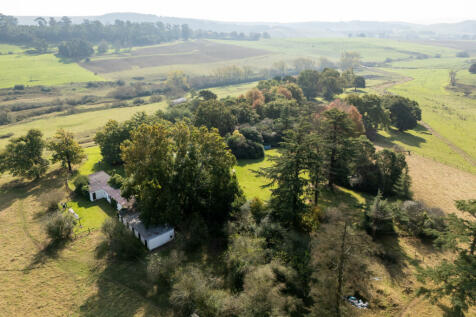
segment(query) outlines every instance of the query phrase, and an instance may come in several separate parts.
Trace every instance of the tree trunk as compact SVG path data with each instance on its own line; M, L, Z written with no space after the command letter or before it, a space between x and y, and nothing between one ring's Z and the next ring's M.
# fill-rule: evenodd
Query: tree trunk
M73 172L72 171L71 161L69 160L67 161L68 167L69 172Z
M470 254L473 255L474 255L474 252L476 248L476 231L473 235L473 240L471 244L470 250Z
M344 223L344 228L342 236L342 240L340 253L340 257L338 267L338 282L335 306L336 316L339 317L341 316L340 305L342 296L343 280L344 263L345 257L345 247L347 231L347 222Z

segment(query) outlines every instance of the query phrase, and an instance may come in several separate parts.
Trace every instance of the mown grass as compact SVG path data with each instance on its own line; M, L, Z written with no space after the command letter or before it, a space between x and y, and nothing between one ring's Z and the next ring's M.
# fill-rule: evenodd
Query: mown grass
M72 208L79 217L79 221L76 225L75 230L76 233L80 233L85 232L89 230L93 230L98 229L102 226L103 222L109 217L114 216L115 211L113 207L104 199L98 200L100 201L91 202L85 198L76 196L72 201L67 202L68 208Z
M26 54L20 47L9 45L2 45L0 48L2 55L0 55L0 68L2 73L0 77L0 88L9 88L15 85L20 84L31 86L38 85L46 85L50 86L66 84L73 82L100 81L105 79L81 67L75 63L65 63L52 54L30 55ZM11 52L14 54L7 54Z
M109 119L113 119L119 121L124 121L128 119L135 113L140 111L144 111L150 115L160 109L164 110L167 106L166 101L163 102L150 104L133 107L115 108L104 110L87 112L69 115L63 115L36 120L21 123L2 126L2 133L13 133L15 138L16 137L26 134L29 129L38 129L43 132L46 138L51 137L59 128L63 128L82 137L92 136L97 129L105 125ZM9 139L0 139L0 148L3 148L7 143Z
M210 90L217 94L218 98L224 98L228 96L231 96L235 97L245 93L247 91L253 88L255 88L258 83L258 81L248 83L232 85L218 87L210 88Z

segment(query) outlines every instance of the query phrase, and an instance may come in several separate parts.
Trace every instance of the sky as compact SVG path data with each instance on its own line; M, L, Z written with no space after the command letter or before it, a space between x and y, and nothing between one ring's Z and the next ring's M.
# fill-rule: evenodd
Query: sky
M152 14L164 16L243 22L294 22L317 21L349 21L353 20L370 21L399 21L426 24L444 22L456 22L465 20L476 19L476 0L381 0L284 0L177 0L83 0L79 1L57 0L1 0L0 13L10 15L45 16L91 16L114 12L132 12Z

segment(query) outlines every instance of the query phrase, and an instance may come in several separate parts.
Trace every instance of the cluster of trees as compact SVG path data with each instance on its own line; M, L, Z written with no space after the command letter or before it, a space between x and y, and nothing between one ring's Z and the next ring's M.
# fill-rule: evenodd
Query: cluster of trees
M378 96L370 94L367 94L362 96L356 95L350 95L344 99L348 103L354 105L363 116L363 121L368 137L372 136L380 128L387 128L391 125L395 126L399 131L403 131L415 128L421 119L421 110L417 102L404 97L393 95Z
M326 68L321 72L314 70L306 70L301 72L298 77L297 82L302 89L304 94L309 101L319 96L327 100L332 100L336 94L342 93L344 88L352 87L357 88L365 88L365 78L359 76L355 76L352 70L347 70L342 73L334 69Z
M79 145L74 139L72 134L62 129L58 130L53 138L48 142L43 139L43 135L41 131L32 128L25 136L10 139L4 151L0 152L0 173L8 171L11 175L36 180L43 176L48 171L49 161L43 157L45 148L52 152L51 163L59 162L71 173L73 164L78 164L85 157L83 149Z
M92 21L86 20L79 24L73 24L70 18L65 16L58 20L54 18L47 19L40 17L36 18L37 25L19 25L15 17L0 14L0 42L33 46L41 53L45 52L48 48L48 44L57 44L64 42L76 41L80 40L96 44L103 44L103 48L98 48L99 52L104 52L104 42L109 43L117 47L125 47L149 45L183 39L200 38L232 39L247 40L258 40L262 37L269 38L269 34L253 33L248 34L232 32L228 33L199 30L192 30L187 24L179 25L172 25L159 22L154 23L146 22L141 23L117 20L112 24L103 24L99 21Z

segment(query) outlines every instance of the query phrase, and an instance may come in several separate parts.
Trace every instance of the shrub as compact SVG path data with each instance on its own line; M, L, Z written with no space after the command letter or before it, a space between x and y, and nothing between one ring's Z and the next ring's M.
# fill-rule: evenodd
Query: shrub
M470 66L469 71L470 73L475 74L476 74L476 63L474 63Z
M118 174L115 174L109 179L108 184L112 186L112 187L117 189L121 187L124 181L123 177L122 176Z
M140 105L145 103L145 100L141 98L137 98L133 100L133 104L136 105Z
M115 218L108 218L104 223L101 230L106 237L106 243L110 256L115 257L126 260L138 259L144 256L146 252L145 248L139 240L134 235L131 231L130 231L121 223Z
M84 175L79 175L73 182L75 188L74 192L77 194L87 198L89 198L89 184L88 177Z
M150 103L154 103L161 102L163 98L162 97L161 95L152 95L151 97L150 95L149 101Z
M266 216L266 207L262 200L256 197L251 200L249 204L250 206L250 211L253 217L258 225L260 223L262 219Z
M258 143L248 140L241 134L237 131L235 131L232 136L229 137L227 141L228 145L232 152L236 157L238 159L256 159L264 157L264 149L262 145Z
M68 213L64 213L58 212L50 219L46 226L46 232L47 234L53 242L58 242L67 240L71 238L73 230L75 223L75 219Z
M460 53L459 51L456 55L456 57L465 58L469 57L469 53L465 51L461 51Z
M183 252L175 250L172 250L170 254L166 256L153 255L148 262L147 271L147 275L149 280L154 283L159 284L163 284L170 285L174 273L179 266L184 262L185 256Z
M181 269L176 272L175 282L173 284L170 296L170 302L175 310L182 316L190 316L195 313L203 314L207 309L207 298L210 291L210 284L207 278L199 268L193 266L189 266Z
M444 213L440 210L436 208L429 208L419 201L405 201L400 206L396 206L395 211L395 219L399 228L408 233L415 236L426 239L433 239L437 237L435 231L442 232L446 227L444 220Z
M16 90L24 90L25 86L22 84L17 84L16 86L15 84L13 89Z

